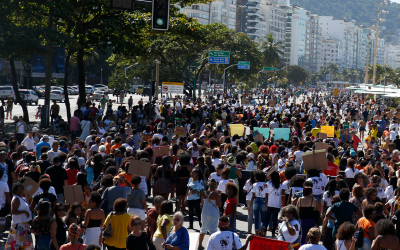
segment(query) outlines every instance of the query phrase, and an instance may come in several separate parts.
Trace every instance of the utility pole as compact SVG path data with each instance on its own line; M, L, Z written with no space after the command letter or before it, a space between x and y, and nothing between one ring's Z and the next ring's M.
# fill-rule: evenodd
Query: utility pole
M149 120L151 117L152 111L151 113L152 107L151 108L152 99L152 94L153 96L152 88L154 79L153 78L154 62L154 54L152 57L152 63L151 78L150 94L149 97L149 118L148 116Z
M365 79L365 85L368 84L368 74L369 58L369 39L370 39L369 35L369 31L368 30L367 39L367 53L366 60Z
M159 98L158 97L159 83L159 66L161 62L161 61L157 59L156 61L155 59L156 69L155 85L155 97ZM161 101L161 97L160 95L160 99ZM162 93L159 94L162 95Z
M219 64L215 64L214 71L214 90L212 94L215 95L216 80L217 72L217 65Z

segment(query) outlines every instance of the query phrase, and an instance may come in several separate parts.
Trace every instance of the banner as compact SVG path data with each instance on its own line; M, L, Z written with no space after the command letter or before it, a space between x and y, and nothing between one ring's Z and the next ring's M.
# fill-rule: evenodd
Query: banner
M231 132L231 137L232 137L236 134L240 136L241 137L243 136L244 130L244 126L241 124L231 124L229 125Z
M289 242L282 241L266 238L253 235L252 237L253 237L252 241L250 241L250 250L284 250L288 249Z
M334 135L334 126L321 126L321 133L325 133L328 134L328 137L332 137L333 139Z
M283 138L285 140L289 140L290 130L290 128L274 128L274 140L279 140L277 139Z
M170 93L183 94L184 90L184 83L172 82L162 82L162 93Z
M265 138L269 138L270 132L270 128L266 128L254 127L254 128L255 131L259 131Z
M65 49L63 48L57 47L53 47L52 64L52 78L64 78L65 72ZM47 77L45 76L46 66L46 56L34 55L32 63L32 77Z

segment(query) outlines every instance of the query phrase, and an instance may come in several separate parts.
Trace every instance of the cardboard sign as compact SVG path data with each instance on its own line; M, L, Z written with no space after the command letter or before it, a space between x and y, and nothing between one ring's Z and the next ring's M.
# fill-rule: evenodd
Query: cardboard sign
M320 132L318 136L319 139L328 139L328 134L326 133L322 133Z
M242 137L245 130L243 129L245 129L243 125L241 124L231 124L229 125L230 129L232 138L235 134L239 135L239 137Z
M327 136L333 138L334 136L334 126L321 126L321 133L326 133L329 135Z
M257 236L253 235L252 238L253 238L251 242L250 240L250 250L264 250L268 249L281 250L287 250L290 243L285 241L271 239Z
M255 136L254 139L257 143L259 141L262 142L264 141L263 135L259 134Z
M276 101L272 100L269 100L268 104L269 106L273 106L273 108L276 104Z
M64 194L66 203L72 203L76 202L81 203L85 201L84 194L83 196L82 186L80 185L71 185L67 186L64 186Z
M254 137L261 134L260 133L258 130L256 130L251 133L253 136Z
M176 130L173 132L177 135L181 136L185 136L186 134L186 128L178 126L174 129Z
M165 156L169 156L169 146L160 146L158 147L154 147L154 156L157 157Z
M23 192L26 196L30 195L31 197L39 188L39 184L34 181L34 180L29 177L26 177L26 179L23 183L24 188L24 192Z
M128 171L128 174L132 175L136 175L148 177L150 172L151 164L150 162L146 162L137 160L131 159Z
M325 152L327 152L329 144L320 142L316 142L318 143L315 143L315 150L319 150L323 149L327 151Z
M328 169L328 165L326 155L326 150L323 149L321 150L310 151L302 154L303 161L304 165L304 169L306 173L307 172L311 169L323 170Z

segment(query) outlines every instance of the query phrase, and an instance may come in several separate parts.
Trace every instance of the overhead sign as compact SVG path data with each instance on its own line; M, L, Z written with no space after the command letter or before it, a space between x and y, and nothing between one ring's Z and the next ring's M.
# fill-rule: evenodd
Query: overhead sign
M210 65L211 64L229 64L230 54L230 52L228 51L209 51L209 57L208 57Z
M264 67L264 70L267 71L275 71L278 69L275 67Z
M52 62L52 78L64 78L65 72L65 49L63 48L57 47L53 47ZM32 77L47 77L45 76L46 66L46 56L34 55L32 65Z
M184 83L172 82L162 82L162 93L170 93L183 94L184 90Z
M248 61L238 61L238 69L250 69L250 62Z

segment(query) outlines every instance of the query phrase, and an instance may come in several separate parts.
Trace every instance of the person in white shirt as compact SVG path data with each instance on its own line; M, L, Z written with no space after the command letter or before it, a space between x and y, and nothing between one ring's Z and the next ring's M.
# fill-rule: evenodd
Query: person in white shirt
M254 182L252 186L251 192L252 194L251 199L248 205L248 211L253 210L254 214L255 227L256 235L265 236L265 227L269 224L265 224L266 217L266 203L265 199L268 186L265 180L265 176L264 172L260 171L256 171L253 175L254 175Z
M284 191L283 186L280 182L280 177L278 171L273 171L268 178L271 180L267 183L267 190L265 198L267 207L266 218L265 226L266 225L268 225L272 214L272 220L273 226L272 231L272 235L273 239L275 236L275 232L278 225L278 214L282 205L284 203L285 193L285 189Z
M319 245L319 242L321 237L321 233L319 228L315 227L313 228L312 228L308 231L307 236L309 239L309 244L302 245L299 249L300 250L325 250L327 249L323 246Z
M211 173L208 180L214 179L219 183L222 179L221 173L224 167L224 165L223 164L219 164L216 168L216 172Z
M397 133L399 127L398 123L394 120L394 122L393 120L389 127L389 130L392 130L394 128Z
M239 236L235 233L229 231L229 227L230 223L229 218L226 216L222 216L219 220L219 227L221 231L219 232L213 233L210 237L207 246L206 250L230 250L234 249L241 250L246 250L250 241L252 240L252 236L251 235L247 236L244 246L240 241Z
M29 131L28 134L21 143L21 145L24 145L28 151L30 151L34 152L36 148L35 147L35 142L33 138L33 131Z
M282 208L282 212L281 210L279 221L280 219L282 222L279 228L278 233L278 240L292 243L292 247L294 242L295 243L299 243L298 242L297 240L300 232L300 219L299 214L295 206L291 205Z
M390 141L393 141L396 137L397 133L396 128L392 127L394 128L391 128L390 135Z

